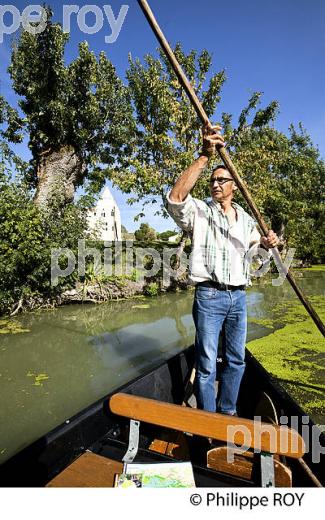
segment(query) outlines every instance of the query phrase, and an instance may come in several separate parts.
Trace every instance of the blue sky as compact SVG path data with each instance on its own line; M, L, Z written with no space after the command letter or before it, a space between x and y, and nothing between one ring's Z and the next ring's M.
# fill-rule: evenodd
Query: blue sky
M280 103L280 114L276 123L278 129L286 132L290 123L302 122L325 158L325 107L324 100L325 72L325 0L235 0L224 3L208 0L149 0L150 4L167 38L173 46L179 40L186 51L207 49L213 53L213 72L225 68L228 79L224 87L223 94L215 119L224 111L231 112L237 117L253 90L264 91L263 104L275 99ZM155 53L157 42L142 13L136 0L123 0L129 7L119 35L114 43L105 43L105 39L112 31L105 15L102 30L92 35L80 31L75 14L71 16L71 32L65 58L69 61L77 55L79 41L86 40L96 54L101 50L105 51L120 75L124 77L129 52L141 58L148 52ZM11 36L4 35L4 41L0 46L0 63L1 93L16 107L17 100L12 91L6 70L9 62ZM139 222L134 223L133 218L142 207L128 206L126 202L127 197L109 184L120 208L123 223L131 232L139 227ZM147 221L159 231L176 228L173 221L154 216L155 207L146 211L146 217L141 221ZM118 0L94 1L76 3L81 9L84 5L95 4L101 8L105 5L111 6L116 18L124 2ZM49 1L54 11L54 20L62 22L65 1ZM30 156L25 142L16 149L25 158ZM25 1L15 1L10 3L21 11L29 4ZM94 24L95 16L90 14L85 21L90 25ZM8 26L11 22L10 15L6 15L4 20Z

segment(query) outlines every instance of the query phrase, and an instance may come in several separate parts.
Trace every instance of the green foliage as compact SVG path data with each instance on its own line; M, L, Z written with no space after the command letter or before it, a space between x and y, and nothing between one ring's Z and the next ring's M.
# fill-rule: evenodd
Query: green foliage
M288 136L269 126L258 128L252 126L238 134L237 138L233 145L232 152L239 170L250 188L253 197L269 224L283 237L287 246L296 248L295 256L306 261L321 261L325 254L325 244L324 240L325 224L324 186L325 182L325 164L304 128L300 125L297 130L291 125ZM246 207L245 202L240 196L240 202Z
M4 98L0 94L0 175L10 174L13 168L19 173L22 174L27 170L27 163L20 159L11 149L9 145L9 141L16 143L21 142L23 135L19 133L23 124L16 111L11 107L9 105Z
M159 286L157 282L150 282L149 284L145 286L144 291L145 294L152 297L155 296L157 296L159 292Z
M160 240L164 241L168 241L168 239L178 233L174 230L168 230L161 233L159 233L157 238Z
M325 252L325 204L324 196L325 174L325 164L319 155L319 151L302 125L295 129L292 124L287 135L272 127L278 112L278 104L275 100L262 110L257 110L262 93L256 92L250 98L247 107L243 109L239 117L237 127L233 127L231 114L223 114L224 131L229 152L239 172L248 185L250 192L266 221L281 237L285 245L296 249L295 257L311 262L324 260ZM200 198L209 196L207 185L202 181L195 187L194 194ZM238 191L237 201L250 211L246 202Z
M33 204L30 193L24 183L18 179L13 181L3 172L0 176L0 313L7 312L14 303L32 298L36 298L40 295L53 296L64 288L73 287L75 280L75 274L61 280L56 288L51 287L51 249L56 248L70 248L76 254L78 238L82 238L86 227L86 223L83 203L76 205L71 204L54 212L41 211Z
M4 141L8 140L15 143L20 143L23 139L23 134L21 130L23 126L23 120L19 116L17 111L9 105L7 101L0 94L0 136ZM7 128L3 128L4 123Z
M135 231L135 237L137 241L146 242L150 242L156 240L157 235L154 229L150 227L148 223L141 223L139 230Z
M273 128L279 111L279 103L273 99L267 106L260 107L263 92L254 92L241 112L236 124L231 113L224 112L221 117L228 150L241 175L248 185L252 195L266 220L281 236L287 246L296 248L296 256L308 261L321 261L325 254L325 213L324 204L325 164L302 125L297 129L291 126L287 135ZM165 56L161 52L159 60L150 55L145 56L143 63L130 57L127 75L131 97L133 101L138 128L133 155L127 176L113 173L113 178L123 191L135 193L135 197L129 199L130 203L144 200L144 205L156 200L157 195L163 198L184 169L193 161L201 145L200 123ZM191 82L209 117L213 116L219 102L225 78L224 70L219 72L206 82L207 74L211 75L211 55L205 50L199 55L195 50L186 55L178 44L174 51ZM193 191L193 195L204 199L210 195L205 177L201 176ZM248 210L245 200L238 193L238 201ZM144 209L139 216L144 217Z
M98 58L89 50L87 42L80 43L78 57L67 66L64 60L64 54L69 35L64 33L60 24L52 22L52 11L47 7L48 20L45 30L35 35L23 30L13 49L11 62L9 69L15 92L20 96L19 105L25 116L24 120L18 119L16 112L5 107L9 121L7 135L11 139L15 130L24 128L29 137L29 146L33 157L28 179L33 186L37 186L37 169L42 154L58 150L66 146L73 147L84 166L76 177L75 186L81 185L87 177L92 189L98 191L102 186L111 167L118 168L118 158L127 156L129 148L128 140L133 124L131 107L127 91L118 77L112 64L102 51ZM21 131L16 138L21 140Z
M136 137L133 141L133 153L125 173L113 171L112 180L126 193L135 193L135 197L129 199L130 203L142 200L145 205L165 196L167 188L173 185L182 170L192 162L199 146L201 125L176 76L161 50L159 59L147 54L142 64L139 59L129 58L129 67L126 74L130 94L134 108L137 127ZM225 72L221 71L213 75L204 89L206 78L211 66L211 56L205 49L200 54L193 50L187 56L178 43L175 49L176 56L188 75L197 94L203 104L208 115L212 115L220 99L220 92L225 79Z

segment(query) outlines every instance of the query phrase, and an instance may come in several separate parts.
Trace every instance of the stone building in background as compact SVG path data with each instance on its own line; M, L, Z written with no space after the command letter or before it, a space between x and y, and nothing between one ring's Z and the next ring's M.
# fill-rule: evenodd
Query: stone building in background
M96 206L89 211L88 215L89 229L97 231L100 239L104 241L118 241L122 240L120 211L109 189L106 187L97 202Z

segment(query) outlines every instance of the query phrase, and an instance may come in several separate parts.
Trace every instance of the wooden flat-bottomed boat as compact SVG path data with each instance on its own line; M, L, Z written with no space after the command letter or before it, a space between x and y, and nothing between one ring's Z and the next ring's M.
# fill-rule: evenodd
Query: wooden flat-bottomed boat
M242 384L238 404L238 418L201 411L191 407L191 385L190 380L194 359L194 348L190 347L157 366L153 370L118 389L70 419L17 454L0 466L0 486L99 487L112 487L116 473L121 473L123 466L122 459L137 462L155 463L179 460L192 462L196 485L205 487L304 486L319 486L325 483L325 464L321 446L325 446L324 436L309 418L308 425L304 412L281 387L277 385L251 354L247 353L246 370ZM288 426L276 425L276 417L288 417ZM317 462L311 448L316 439L319 445ZM248 433L249 441L243 437L243 429ZM288 435L283 443L282 434ZM240 450L238 446L244 443L245 447ZM255 418L261 415L261 422ZM229 431L234 434L230 440Z

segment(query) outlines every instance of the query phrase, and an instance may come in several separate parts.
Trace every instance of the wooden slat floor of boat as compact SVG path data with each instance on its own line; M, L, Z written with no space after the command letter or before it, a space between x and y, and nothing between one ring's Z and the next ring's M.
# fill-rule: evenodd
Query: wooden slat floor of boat
M113 487L115 474L123 472L123 463L89 452L85 452L63 471L49 482L46 487Z

